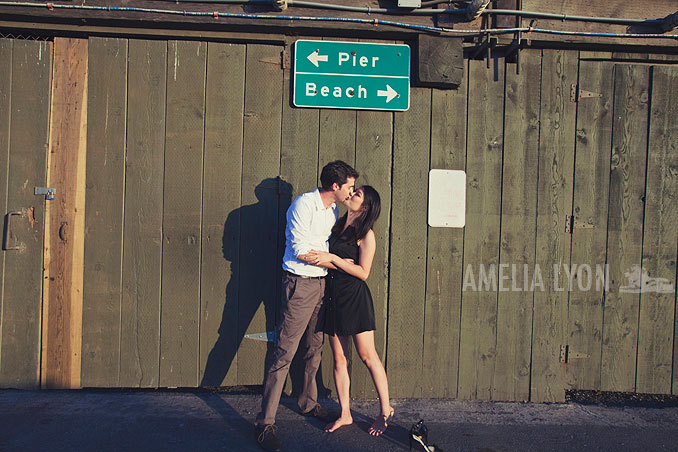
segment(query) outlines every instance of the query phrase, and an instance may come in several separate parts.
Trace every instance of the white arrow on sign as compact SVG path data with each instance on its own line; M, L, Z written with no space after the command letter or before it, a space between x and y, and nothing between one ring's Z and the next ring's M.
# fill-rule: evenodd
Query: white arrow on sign
M320 55L318 50L315 51L308 55L307 59L317 67L319 67L318 63L319 61L326 62L328 61L328 55Z
M386 97L386 103L390 102L392 99L399 95L394 89L387 84L386 86L386 90L378 90L377 92L377 96L382 97Z

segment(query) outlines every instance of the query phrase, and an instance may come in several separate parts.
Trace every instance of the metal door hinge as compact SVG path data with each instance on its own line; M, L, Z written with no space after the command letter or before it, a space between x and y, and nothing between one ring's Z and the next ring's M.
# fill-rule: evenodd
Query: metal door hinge
M45 195L45 199L48 200L53 200L56 192L55 188L39 187L34 187L34 194L37 195Z
M291 57L290 52L288 47L286 47L282 52L281 60L282 70L290 68L291 64Z
M571 84L570 97L571 102L575 103L582 99L587 98L603 98L602 94L583 90L575 84Z
M571 234L573 233L574 229L592 229L596 226L590 223L586 223L579 221L576 217L568 215L565 220L565 232Z
M560 354L560 362L566 364L572 359L585 359L590 357L590 354L586 354L584 353L571 351L569 345L561 345Z

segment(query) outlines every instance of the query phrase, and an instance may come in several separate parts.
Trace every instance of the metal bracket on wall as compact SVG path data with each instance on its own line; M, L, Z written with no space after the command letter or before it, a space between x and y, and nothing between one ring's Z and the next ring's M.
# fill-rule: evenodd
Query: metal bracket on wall
M498 39L495 37L488 37L473 48L473 52L470 59L483 59L487 56L487 63L489 69L489 60L491 57L491 49L495 47L498 43Z
M37 195L45 195L45 199L48 200L53 200L56 192L55 188L38 187L34 187L34 194Z
M509 46L505 49L506 55L506 60L512 63L516 63L516 74L519 75L520 73L520 50L526 48L528 44L528 40L519 38L513 40Z
M586 354L584 353L571 351L569 345L561 345L560 354L560 362L566 364L572 359L585 359L590 357L590 354Z
M576 84L571 84L570 97L571 102L575 103L582 99L587 98L603 98L602 94L588 91L580 89Z
M575 229L594 229L595 225L590 223L580 222L576 217L568 215L565 220L565 232L571 234L572 234Z

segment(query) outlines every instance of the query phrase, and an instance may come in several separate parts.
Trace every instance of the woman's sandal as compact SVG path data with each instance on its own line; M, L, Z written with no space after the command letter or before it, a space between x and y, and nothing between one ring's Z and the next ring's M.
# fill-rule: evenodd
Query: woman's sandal
M384 415L380 415L374 422L370 428L368 433L373 436L380 436L385 432L388 427L389 423L393 420L394 414L394 410L392 407L388 416ZM375 423L376 425L379 421L382 425L379 426L379 428L375 428Z

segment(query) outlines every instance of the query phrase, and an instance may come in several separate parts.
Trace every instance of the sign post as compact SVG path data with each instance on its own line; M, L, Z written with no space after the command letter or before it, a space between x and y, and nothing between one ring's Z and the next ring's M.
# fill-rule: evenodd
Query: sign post
M383 44L351 42L298 40L295 45L293 96L293 104L298 107L361 109L402 111L409 109L410 47L403 44Z

